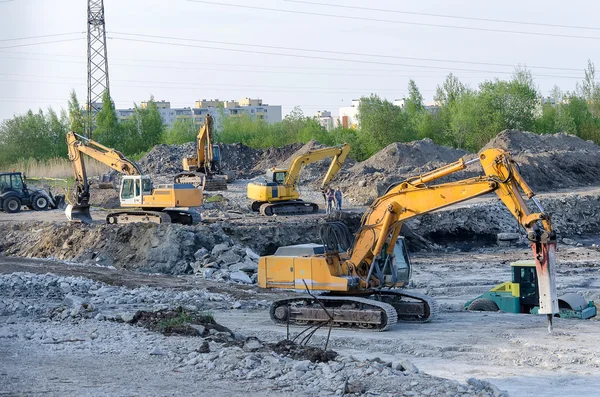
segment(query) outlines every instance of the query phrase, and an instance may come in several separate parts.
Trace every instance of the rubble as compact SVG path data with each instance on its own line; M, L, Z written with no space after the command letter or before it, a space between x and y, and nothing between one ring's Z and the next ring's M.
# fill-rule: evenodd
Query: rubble
M230 390L240 383L251 390L275 391L280 395L301 393L308 396L341 395L358 391L375 395L427 395L437 397L452 395L489 397L507 395L487 382L474 379L467 384L436 377L414 370L407 370L409 363L394 367L393 363L379 360L361 360L313 346L299 346L290 341L271 343L235 334L204 314L186 309L138 311L128 323L103 321L89 316L61 316L55 305L60 305L60 284L64 283L79 294L85 295L88 287L90 298L98 292L107 299L121 289L78 278L61 278L49 274L41 276L22 273L0 276L0 302L9 302L9 308L18 307L15 311L3 307L0 311L0 341L3 348L20 352L11 362L11 368L3 367L3 372L12 374L12 368L19 368L19 376L7 376L2 389L9 392L23 391L24 379L31 380L27 372L31 368L56 395L81 395L80 390L96 378L95 364L101 366L103 378L112 379L119 372L121 381L131 373L132 379L119 384L119 394L147 394L149 385L156 387L153 380L159 372L182 373L187 377L198 375L208 384L228 380ZM129 291L132 296L155 296L159 304L168 305L171 301L159 290L148 288L142 293L141 289ZM169 384L170 395L189 395L184 382L180 385ZM32 365L49 362L57 363L49 373L44 365ZM29 315L22 315L21 307L32 307ZM170 380L159 376L162 390ZM73 366L88 369L84 371L72 371ZM190 296L188 302L204 302ZM195 327L178 327L184 324L199 326ZM196 389L200 383L192 382ZM108 357L112 365L106 365Z

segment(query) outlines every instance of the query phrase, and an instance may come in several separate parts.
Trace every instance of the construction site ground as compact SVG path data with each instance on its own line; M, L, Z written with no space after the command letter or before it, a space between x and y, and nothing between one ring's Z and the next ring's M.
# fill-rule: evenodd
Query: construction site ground
M600 362L600 347L594 340L600 338L599 321L555 320L553 333L548 335L544 317L503 313L464 312L460 309L464 302L509 278L508 261L529 258L531 252L526 248L492 248L460 253L418 253L413 255L413 289L434 296L440 305L440 313L428 324L400 323L386 333L333 329L329 347L340 353L360 359L379 359L392 362L408 359L423 373L464 383L470 378L485 380L514 396L558 396L584 394L594 395ZM177 396L210 387L214 395L240 394L269 395L277 390L263 390L258 382L207 382L201 372L185 375L157 361L162 357L150 356L152 360L139 360L129 348L131 341L118 335L131 329L128 324L113 324L114 328L107 337L124 352L107 356L78 346L86 342L65 342L59 355L52 344L33 349L30 340L16 336L2 339L0 377L9 384L24 387L18 395L97 395L98 390L108 393L148 395L166 390ZM235 301L265 301L261 307L212 310L217 321L234 332L272 342L286 338L286 328L271 324L265 304L283 296L287 292L263 291L254 286L221 283L194 276L174 276L138 273L101 267L16 257L0 257L0 273L20 272L81 277L128 288L149 287L170 290L202 290L230 295ZM593 248L559 246L558 288L562 292L587 290L598 296L600 252ZM99 326L96 320L80 320L75 325L52 322L53 327L76 327L82 341ZM310 343L322 347L326 335L323 329ZM151 345L136 345L148 355ZM154 375L155 371L165 372L159 382ZM12 327L7 320L0 328ZM292 334L302 329L292 328Z
M0 213L0 396L188 395L311 396L349 395L452 396L540 396L596 395L600 372L600 319L578 320L554 319L554 331L548 334L545 316L464 311L463 303L510 279L510 261L533 258L531 250L522 237L514 246L498 246L497 233L519 232L514 219L493 194L407 221L405 231L413 259L410 290L436 298L440 309L430 323L398 323L386 332L332 329L328 347L339 354L325 363L302 351L298 357L274 345L287 337L287 329L271 323L268 309L271 301L296 293L292 291L266 291L256 287L256 257L271 254L280 245L319 242L319 227L326 219L317 179L326 165L314 164L308 171L308 184L299 187L303 198L321 205L318 215L262 217L248 210L245 187L250 179L239 179L222 192L209 192L201 209L204 223L194 226L170 225L104 225L105 214L119 203L115 190L92 190L93 225L69 224L61 210L12 214ZM600 182L597 171L600 150L592 144L559 134L540 137L508 130L493 144L518 154L525 180L534 180L542 193L537 196L551 216L558 235L557 286L559 294L574 292L600 303ZM354 164L348 173L340 173L340 184L347 198L343 215L334 215L355 229L370 199L383 193L397 173L424 172L466 154L425 141L391 145L371 160ZM216 322L232 331L219 331L196 325L197 336L162 333L136 323L137 313L185 309L213 315ZM254 178L275 160L282 162L302 147L258 151L232 145L229 149L230 169L238 170L238 178ZM169 182L184 153L163 144L147 155L145 163L157 183ZM307 344L324 348L328 330L320 329ZM304 328L291 327L291 338L299 334ZM570 160L560 162L566 151Z

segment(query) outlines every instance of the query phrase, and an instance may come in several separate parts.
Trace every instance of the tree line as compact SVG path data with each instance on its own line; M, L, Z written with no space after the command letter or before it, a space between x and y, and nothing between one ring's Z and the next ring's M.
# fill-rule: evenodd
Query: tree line
M600 144L600 84L596 82L594 63L588 62L583 81L577 84L575 90L565 93L555 86L546 101L542 100L530 71L518 67L509 79L486 80L473 89L451 74L438 86L434 98L437 107L432 111L423 105L423 98L414 80L409 80L408 93L402 108L375 94L362 97L358 107L358 127L349 129L338 125L332 131L325 131L314 117L305 116L300 108L295 108L280 122L270 124L265 121L246 115L234 117L222 117L214 138L221 143L242 143L253 148L264 148L304 142L314 139L329 146L349 142L352 147L351 157L362 161L393 142L407 142L417 139L429 138L438 144L460 148L476 152L499 132L505 129L519 129L541 134L565 132ZM21 159L34 158L38 160L67 156L65 134L70 130L83 134L85 122L84 114L76 96L72 91L67 111L56 112L51 108L16 116L0 123L0 165L7 165ZM188 120L178 120L171 128L163 125L160 113L152 97L143 108L134 104L132 117L119 122L112 99L105 93L102 109L97 113L94 139L135 159L158 143L177 144L194 141L199 127Z

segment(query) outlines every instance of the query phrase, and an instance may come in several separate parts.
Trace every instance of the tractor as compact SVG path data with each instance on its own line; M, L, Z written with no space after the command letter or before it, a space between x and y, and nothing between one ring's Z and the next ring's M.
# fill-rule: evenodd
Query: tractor
M23 205L31 209L39 211L58 208L64 201L64 196L60 195L54 196L50 193L38 188L28 188L24 182L21 172L5 172L0 174L0 209L8 213L15 213L20 212Z

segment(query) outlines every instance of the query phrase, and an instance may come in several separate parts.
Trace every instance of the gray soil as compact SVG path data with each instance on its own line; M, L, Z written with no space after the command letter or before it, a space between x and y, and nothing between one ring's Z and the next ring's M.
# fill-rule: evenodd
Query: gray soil
M278 246L319 241L319 227L328 220L340 220L356 231L367 204L393 183L474 154L436 145L427 139L406 144L392 144L366 161L354 164L351 160L334 181L346 194L345 211L330 218L323 213L292 217L261 217L247 208L246 179L229 184L227 191L207 193L202 207L203 223L193 226L169 225L104 225L107 209L115 206L118 200L115 190L92 190L93 225L69 224L61 211L0 213L0 395L94 396L99 395L296 395L319 396L356 394L422 396L533 396L596 395L600 350L593 341L600 337L597 319L586 321L556 319L553 334L547 334L545 318L529 315L465 312L463 304L509 278L509 262L531 258L531 249L522 236L505 248L498 245L498 233L519 232L514 219L493 194L412 219L403 230L412 252L413 273L409 289L435 297L441 310L429 324L398 324L386 333L375 333L334 329L325 353L326 330L319 331L310 341L306 351L286 343L286 328L272 325L268 312L270 302L296 292L260 290L256 285L259 255L272 254ZM566 134L540 135L507 130L487 145L510 151L526 181L541 193L537 197L551 215L558 237L557 288L560 294L575 291L589 300L600 301L600 285L598 281L600 232L599 147ZM242 178L257 178L269 167L287 165L295 155L321 146L316 142L276 149L254 150L239 144L223 146L224 165ZM139 162L160 183L168 182L180 171L181 157L194 154L193 144L180 146L158 146ZM303 199L324 205L318 186L329 162L323 160L304 169L300 188ZM481 174L478 166L473 165L447 181ZM291 327L292 338L303 330ZM204 321L213 316L215 324Z

